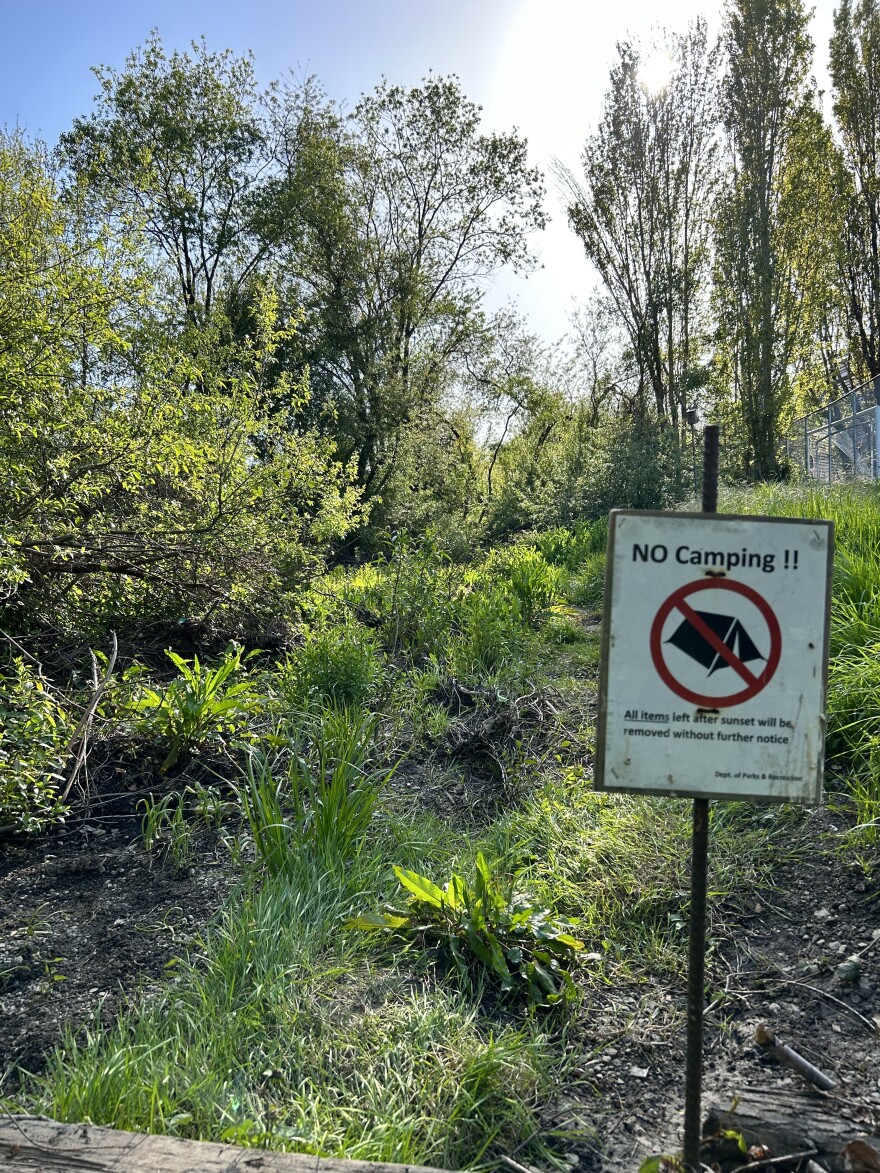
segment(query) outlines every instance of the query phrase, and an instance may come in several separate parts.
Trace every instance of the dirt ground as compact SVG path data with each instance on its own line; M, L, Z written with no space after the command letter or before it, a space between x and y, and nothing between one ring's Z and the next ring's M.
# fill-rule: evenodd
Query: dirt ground
M225 851L206 833L198 843L193 864L182 871L149 857L144 850L133 796L38 842L0 843L0 1058L7 1090L16 1084L16 1069L38 1072L65 1028L110 1018L122 997L161 977L165 965L215 913L238 879ZM800 1079L765 1055L753 1040L759 1022L833 1078L843 1127L856 1134L880 1129L880 860L870 879L859 863L831 850L837 825L831 812L821 809L808 818L796 859L779 867L772 892L755 893L738 912L720 910L724 936L716 937L708 966L709 1010L706 1020L704 1103L729 1103L742 1088L797 1085ZM571 1166L607 1171L635 1170L646 1155L680 1147L684 1076L685 990L659 981L609 990L584 1002L568 1041L584 1056L563 1096L546 1110L545 1125L582 1139L567 1144Z
M756 893L751 911L722 916L725 933L716 939L707 967L709 1009L705 1019L703 1105L727 1108L744 1092L787 1088L806 1089L807 1083L766 1053L754 1040L760 1024L838 1083L821 1102L840 1117L843 1140L880 1132L880 870L869 879L860 863L829 853L840 824L826 809L811 814L795 859L782 865L775 874L773 891ZM683 1125L686 991L657 984L651 989L610 991L597 1018L584 1024L584 1047L592 1050L582 1069L581 1082L561 1106L556 1124L596 1129L591 1165L599 1171L634 1171L649 1154L680 1150Z

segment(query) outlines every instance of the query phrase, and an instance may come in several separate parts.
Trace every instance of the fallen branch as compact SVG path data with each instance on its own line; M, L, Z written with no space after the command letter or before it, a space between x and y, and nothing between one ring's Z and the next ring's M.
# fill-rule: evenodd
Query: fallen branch
M835 1081L815 1067L799 1054L784 1044L780 1043L764 1024L759 1024L755 1033L755 1040L760 1047L770 1053L782 1063L799 1074L814 1086L826 1091L830 1091L838 1085Z
M99 702L112 676L118 652L118 643L116 633L111 631L112 646L103 681L97 682L97 662L93 659L93 695L78 723L67 749L67 757L77 748L77 756L72 770L61 796L61 801L65 801L84 763L87 751L89 727Z
M873 1034L878 1033L876 1024L849 1005L829 992L805 982L788 979L782 979L784 984L796 986L807 989L831 1001L856 1018Z
M538 1171L528 1166L523 1165L506 1155L501 1155L500 1160L505 1166L513 1170L513 1173L538 1173Z
M741 1165L732 1170L731 1173L746 1173L753 1170L768 1169L786 1163L799 1161L805 1158L809 1159L817 1155L818 1151L814 1146L807 1150L795 1153L791 1153L771 1158L764 1158Z

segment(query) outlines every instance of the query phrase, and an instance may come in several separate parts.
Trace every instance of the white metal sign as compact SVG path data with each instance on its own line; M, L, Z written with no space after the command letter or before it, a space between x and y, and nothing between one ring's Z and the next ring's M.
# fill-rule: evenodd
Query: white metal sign
M824 749L825 697L833 524L826 521L702 514L613 511L610 522L595 780L599 789L713 798L753 799L811 804L821 802Z

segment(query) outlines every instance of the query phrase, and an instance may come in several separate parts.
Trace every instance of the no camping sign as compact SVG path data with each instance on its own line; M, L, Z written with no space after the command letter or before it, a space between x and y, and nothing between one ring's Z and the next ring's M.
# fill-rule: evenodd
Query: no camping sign
M595 783L598 789L697 797L743 799L813 804L821 802L830 585L834 526L826 521L699 514L614 511L610 518Z

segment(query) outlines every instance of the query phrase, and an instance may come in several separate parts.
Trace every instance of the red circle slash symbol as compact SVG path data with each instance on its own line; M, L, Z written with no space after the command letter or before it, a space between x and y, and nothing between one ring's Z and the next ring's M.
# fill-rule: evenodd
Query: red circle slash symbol
M782 643L780 626L773 610L763 597L745 584L728 580L706 579L685 585L672 593L660 607L653 621L650 634L650 652L655 669L665 684L679 697L702 707L717 708L740 704L754 697L769 683L779 665ZM677 679L665 661L662 633L665 622L675 609L683 616L683 627L697 651L688 650L688 654L705 665L710 664L709 675L718 667L729 667L747 686L730 695L710 695L696 692ZM763 658L754 646L735 616L717 617L696 611L688 601L689 597L705 590L726 591L749 600L758 610L766 623L769 633L770 648L762 671L756 675L747 665L747 659ZM739 638L725 638L712 628L714 618L729 620L728 633L739 627ZM750 657L743 652L743 642L755 652ZM666 643L677 643L675 636ZM740 647L738 656L732 645Z

